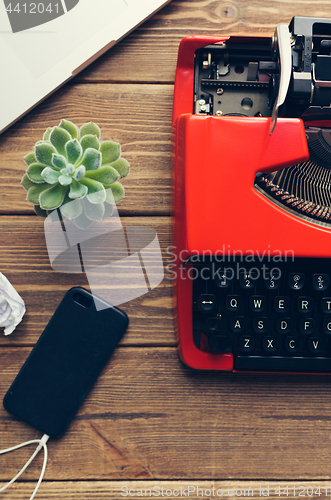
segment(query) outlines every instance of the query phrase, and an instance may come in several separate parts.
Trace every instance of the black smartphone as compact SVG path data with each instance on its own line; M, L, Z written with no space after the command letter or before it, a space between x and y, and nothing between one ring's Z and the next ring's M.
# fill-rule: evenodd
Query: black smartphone
M51 437L56 437L63 434L128 326L128 316L122 311L106 303L83 288L75 287L68 291L55 312L4 398L4 407L10 413Z

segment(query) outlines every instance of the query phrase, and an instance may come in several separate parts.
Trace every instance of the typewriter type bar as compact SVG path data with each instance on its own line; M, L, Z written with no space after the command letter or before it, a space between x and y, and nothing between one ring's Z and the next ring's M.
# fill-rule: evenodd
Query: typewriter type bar
M234 371L309 373L331 373L331 285L331 144L329 129L331 122L331 19L294 17L288 27L277 28L274 37L217 37L195 36L184 39L180 44L175 83L172 140L173 197L172 212L174 217L173 244L176 250L176 277L174 289L175 317L179 352L182 360L192 368ZM279 255L279 280L272 274L263 275L265 267L271 267L264 259L266 253L272 258ZM225 265L216 258L225 247L228 260ZM289 251L294 260L283 261ZM239 253L242 261L235 260ZM252 257L251 263L244 259Z

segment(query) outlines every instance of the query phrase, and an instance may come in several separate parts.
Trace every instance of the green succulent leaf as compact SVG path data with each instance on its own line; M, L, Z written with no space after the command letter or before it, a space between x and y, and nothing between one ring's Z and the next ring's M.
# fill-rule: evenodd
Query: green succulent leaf
M35 149L34 147L35 151L36 162L43 164L43 165L52 167L53 166L52 162L52 158L54 154L58 154L54 147L50 144L46 142L41 142L38 144L36 144Z
M105 210L104 217L110 217L112 216L114 211L114 207L113 204L106 203L104 204Z
M72 139L77 139L78 137L78 128L75 124L70 121L63 119L62 119L59 125L59 127L64 129L65 130L70 134Z
M85 176L86 170L84 165L80 165L75 171L73 178L78 181L79 181Z
M88 219L85 214L83 209L81 214L75 219L75 226L79 227L77 228L80 229L87 229L93 224L93 220Z
M36 184L40 184L45 182L45 181L41 174L42 172L45 168L45 166L41 164L36 163L30 165L27 170L26 173L29 179Z
M81 201L79 200L72 201L67 195L61 208L61 213L62 215L70 220L77 218L82 212L82 210L83 210Z
M104 186L99 182L85 177L79 182L84 185L85 185L88 189L87 199L92 203L98 204L99 203L103 203L106 199L106 192Z
M128 161L124 158L119 158L119 159L112 163L110 165L116 169L120 176L120 178L123 178L127 176L130 170L130 165Z
M86 171L90 170L94 170L98 169L101 165L102 160L102 156L100 152L92 148L88 148L84 153L83 157L80 161L80 164L84 165L86 169Z
M67 186L71 184L73 179L71 176L65 173L63 173L59 176L58 181L62 186Z
M83 151L82 147L77 139L73 139L73 140L67 142L65 146L67 158L69 163L74 164L76 163L83 153Z
M66 152L65 147L66 143L72 139L72 138L69 132L68 133L65 129L58 127L54 127L49 137L49 139L51 143L56 149L58 153L64 156L66 156Z
M111 205L115 204L115 201L113 193L109 185L109 187L104 188L106 189L106 203Z
M124 198L124 189L118 180L128 175L130 168L129 162L121 156L121 145L113 141L100 141L101 131L97 124L92 122L86 123L79 129L75 124L67 120L61 120L58 126L47 128L43 135L43 139L36 142L32 152L23 157L28 169L20 182L27 192L27 201L34 204L36 213L41 216L45 217L58 207L62 207L63 216L75 222L76 226L86 229L95 221L100 221L105 215L109 217L113 212L115 204Z
M58 170L61 170L67 166L67 162L66 158L62 155L57 154L53 154L52 159L52 167Z
M46 218L48 216L48 212L45 210L41 209L39 205L35 205L34 208L36 214L42 217Z
M120 144L112 141L103 141L100 146L100 150L102 154L102 163L103 165L110 164L117 160L120 157L121 153L121 149Z
M49 139L49 137L53 129L53 127L48 127L44 133L43 136L43 141L48 141Z
M90 122L83 125L80 130L80 138L81 138L87 135L94 135L98 137L96 138L99 138L101 134L101 131L98 125L92 122Z
M63 186L58 183L50 188L40 193L39 201L40 207L45 210L53 210L57 208L62 205L65 195L68 189L67 186Z
M70 186L69 198L72 199L83 198L87 195L88 191L88 190L87 186L83 185L79 182L78 182L74 179L72 179L72 182Z
M37 163L36 157L34 152L29 152L24 158L24 162L29 166L30 164Z
M105 211L104 203L97 203L99 204L89 202L88 199L84 198L83 203L84 212L87 218L93 221L101 221L104 215Z
M88 229L93 223L93 221L87 218L84 212L84 211L76 218L75 218L74 222L77 228L82 229Z
M55 184L59 182L60 172L56 171L52 168L51 167L47 167L45 168L44 168L41 174L42 177L44 181L45 182L49 184Z
M21 184L26 191L28 191L31 187L36 186L36 184L30 180L26 173L24 175L21 181Z
M100 146L100 143L98 138L94 135L87 134L81 139L80 143L83 150L84 151L88 148L92 148L98 150L99 150Z
M71 175L75 172L75 168L74 165L69 163L66 168L65 171L70 175Z
M107 187L106 192L106 201L109 203L117 203L123 200L124 196L125 196L125 192L124 188L120 182L116 182L111 185L111 186ZM112 198L110 193L109 193L109 189L110 190L113 196Z
M106 166L104 167L100 167L98 170L86 172L86 177L87 177L102 183L103 184L108 186L112 184L119 178L119 174L118 174L117 170L110 166Z
M26 200L31 203L35 205L39 205L39 198L41 194L50 188L50 184L44 183L46 184L41 184L32 186L28 191Z

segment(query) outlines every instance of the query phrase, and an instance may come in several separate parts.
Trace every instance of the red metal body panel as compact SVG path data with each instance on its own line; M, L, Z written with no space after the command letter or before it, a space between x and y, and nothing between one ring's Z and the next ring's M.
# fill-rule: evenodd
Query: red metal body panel
M225 38L195 36L184 39L180 44L175 84L172 141L172 170L173 188L172 211L175 222L173 229L173 244L176 248L177 261L176 266L177 277L174 288L174 303L178 345L181 358L186 364L194 368L204 369L233 370L233 359L231 354L219 354L203 352L194 345L192 330L192 280L189 276L190 267L181 268L181 264L192 254L214 254L241 250L243 254L254 251L259 254L292 251L296 257L313 256L325 257L330 255L331 241L331 229L312 224L286 212L269 201L254 188L254 181L257 171L269 172L305 161L309 156L303 121L296 119L278 119L274 133L269 136L270 118L232 117L193 115L194 54L197 49L210 44L225 42Z

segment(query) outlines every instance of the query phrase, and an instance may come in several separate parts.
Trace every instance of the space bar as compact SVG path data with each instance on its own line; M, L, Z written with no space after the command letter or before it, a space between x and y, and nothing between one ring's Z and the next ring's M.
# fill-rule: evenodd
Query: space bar
M261 356L237 356L235 364L235 369L240 370L254 370L275 371L316 372L331 372L331 358L317 357L283 357Z

